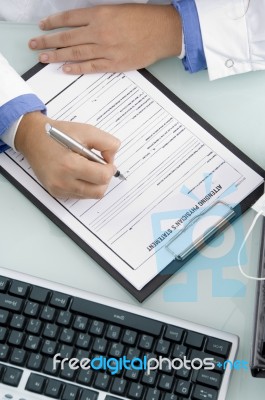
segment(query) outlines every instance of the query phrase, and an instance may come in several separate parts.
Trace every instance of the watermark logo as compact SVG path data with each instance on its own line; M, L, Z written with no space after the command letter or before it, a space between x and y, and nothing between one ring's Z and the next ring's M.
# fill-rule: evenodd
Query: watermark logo
M53 358L53 370L57 370L58 366L62 370L64 370L66 364L70 370L77 370L81 369L86 370L100 370L109 371L113 376L123 370L138 370L145 371L147 375L150 375L151 371L164 369L166 367L168 371L177 370L184 368L188 370L198 370L202 368L206 370L211 370L215 368L214 358L206 358L202 359L198 358L194 358L190 361L185 355L183 359L179 358L170 359L165 357L160 356L157 358L149 358L145 356L142 358L137 358L129 359L125 356L119 358L100 356L92 358L83 358L80 360L77 358L62 358L60 353L57 353Z
M209 270L212 276L212 297L244 297L247 289L241 280L225 278L225 272L228 268L237 267L237 255L244 238L244 231L241 219L239 219L231 226L229 239L224 232L219 233L217 237L207 245L207 252L203 251L198 251L191 268L186 268L184 272L186 275L186 283L181 283L168 286L164 289L164 300L170 302L193 302L198 300L198 276L199 272ZM210 208L210 213L203 216L205 218L222 217L225 208L220 205L226 203L222 201L238 189L234 184L219 196L220 185L213 185L211 174L202 178L204 186L204 195L200 198L194 195L190 188L183 186L181 192L183 196L186 196L186 202L187 208L183 209L177 208L171 211L154 213L152 216L152 222L154 242L159 238L163 238L163 243L158 245L156 255L157 267L160 273L163 274L163 267L172 260L172 256L167 250L165 244L169 242L174 235L177 237L176 242L180 248L187 242L194 243L194 235L200 227L201 206L205 206L206 202L212 199L212 196L216 195L216 206ZM247 256L244 249L242 256L242 263L246 263Z

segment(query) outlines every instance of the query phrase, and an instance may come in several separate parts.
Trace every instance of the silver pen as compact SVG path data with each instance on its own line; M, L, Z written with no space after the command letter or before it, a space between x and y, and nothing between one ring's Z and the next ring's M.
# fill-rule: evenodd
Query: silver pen
M47 134L59 143L64 146L68 148L74 152L79 154L83 156L92 161L97 162L103 165L107 164L105 160L101 157L86 147L69 136L56 128L47 123L45 126L46 132ZM121 172L117 170L113 177L115 177L119 178L121 180L127 180Z

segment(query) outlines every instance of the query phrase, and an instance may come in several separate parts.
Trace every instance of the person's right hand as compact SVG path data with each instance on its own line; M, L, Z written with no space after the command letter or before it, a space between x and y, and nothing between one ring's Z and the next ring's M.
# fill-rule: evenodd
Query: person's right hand
M25 115L20 122L15 139L15 148L24 155L30 164L35 174L39 180L52 196L60 198L68 197L81 199L88 198L100 198L104 195L110 180L116 172L116 168L113 164L114 156L120 145L120 141L116 138L109 134L104 132L99 129L87 124L62 121L53 121L40 112L33 112ZM64 147L46 134L45 129L46 122L61 130L89 148L100 151L107 164L103 165L89 160L82 156Z

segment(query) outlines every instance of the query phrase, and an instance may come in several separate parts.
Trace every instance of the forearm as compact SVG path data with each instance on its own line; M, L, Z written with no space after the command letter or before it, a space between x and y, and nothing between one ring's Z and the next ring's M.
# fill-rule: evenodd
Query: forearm
M20 117L28 112L39 110L45 110L45 106L37 96L32 91L23 79L17 74L4 57L0 53L0 137L4 142L13 147L16 130L16 122L19 121Z

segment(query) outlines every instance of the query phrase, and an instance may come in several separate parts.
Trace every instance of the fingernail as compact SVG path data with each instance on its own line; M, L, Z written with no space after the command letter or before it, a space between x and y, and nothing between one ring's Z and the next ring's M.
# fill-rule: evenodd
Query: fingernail
M39 59L41 62L47 62L49 58L48 55L49 54L44 53L42 54L40 54Z
M44 29L45 25L45 19L41 20L39 23L39 27L40 29Z
M30 48L35 49L37 46L37 44L36 40L31 40L29 44Z
M72 69L70 66L64 66L63 68L64 72L69 73L73 70Z

